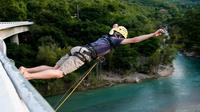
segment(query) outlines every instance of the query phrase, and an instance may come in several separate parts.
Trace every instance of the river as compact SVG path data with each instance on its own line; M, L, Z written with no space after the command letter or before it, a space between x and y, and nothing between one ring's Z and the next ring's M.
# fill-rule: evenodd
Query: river
M200 59L190 57L186 57L179 53L176 58L173 62L175 69L172 75L168 77L163 77L158 79L150 80L146 80L140 83L134 84L123 84L111 87L104 88L79 92L74 93L66 103L59 110L59 112L200 112ZM56 103L61 96L55 96L51 97L48 97L47 100L52 106Z

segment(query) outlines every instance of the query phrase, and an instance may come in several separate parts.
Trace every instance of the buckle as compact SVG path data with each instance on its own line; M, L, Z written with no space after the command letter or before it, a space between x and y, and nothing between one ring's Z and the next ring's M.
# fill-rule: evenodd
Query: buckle
M105 61L105 57L101 56L100 56L97 58L101 64L102 63Z

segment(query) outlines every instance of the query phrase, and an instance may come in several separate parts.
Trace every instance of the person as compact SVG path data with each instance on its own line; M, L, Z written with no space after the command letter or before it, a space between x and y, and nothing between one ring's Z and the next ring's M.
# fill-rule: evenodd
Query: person
M159 29L156 31L152 33L135 37L131 38L127 38L128 34L128 33L127 29L123 26L119 26L118 24L114 24L112 28L109 33L110 34L105 35L93 42L89 44L82 46L77 46L72 48L69 53L65 55L56 63L54 67L43 65L31 68L26 68L22 66L18 69L24 76L27 80L38 79L43 79L60 78L76 70L80 67L89 62L97 58L98 57L103 56L111 51L111 49L115 48L120 45L123 45L133 43L137 43L148 39L152 37L157 37L163 34L164 33L164 29Z

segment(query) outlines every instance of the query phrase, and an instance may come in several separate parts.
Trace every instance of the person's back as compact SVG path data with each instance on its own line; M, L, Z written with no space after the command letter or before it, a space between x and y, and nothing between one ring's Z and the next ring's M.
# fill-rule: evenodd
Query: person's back
M112 35L104 35L96 41L89 44L96 52L97 56L103 56L111 51L111 49L112 49L120 45L120 44L123 39L124 38L118 38Z

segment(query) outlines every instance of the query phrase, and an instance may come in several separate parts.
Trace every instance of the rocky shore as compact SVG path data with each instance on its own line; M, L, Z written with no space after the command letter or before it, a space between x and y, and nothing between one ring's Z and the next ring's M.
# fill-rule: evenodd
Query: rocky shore
M149 79L154 78L167 76L171 75L174 69L173 66L169 65L165 66L163 66L159 67L158 73L154 75L150 75L142 73L138 73L138 72L131 74L127 76L122 77L122 76L111 73L107 72L109 73L104 73L106 74L102 76L103 81L104 80L109 81L116 83L137 83L145 79Z
M153 79L161 77L165 77L171 75L174 69L172 65L164 65L166 66L161 65L160 66L157 73L153 75L152 75L141 73L135 72L137 73L131 73L128 75L121 75L116 73L110 72L102 72L101 75L94 77L93 76L90 76L94 78L88 78L88 79L83 81L79 87L77 89L78 91L82 91L90 89L94 89L98 88L107 87L113 86L117 84L132 83L139 83L147 79ZM48 96L60 94L64 93L68 88L69 90L70 85L66 82L61 79L57 79L52 81L47 84L45 84L42 86L38 86L36 87L39 92L44 96Z
M193 57L200 58L200 54L196 52L192 51L188 51L184 50L183 53L185 55L189 57Z
M158 72L157 72L159 76L163 77L171 75L173 73L174 69L173 65L163 65L165 66L161 65L160 66Z
M157 74L153 75L150 75L142 73L138 73L138 72L123 76L116 73L110 72L103 72L102 75L99 76L99 81L100 79L99 83L97 82L98 83L84 82L79 88L79 90L84 90L96 88L103 87L112 86L117 84L126 83L139 83L146 79L151 79L155 78L164 77L171 75L173 73L174 69L172 65L160 65L159 69L158 70Z

